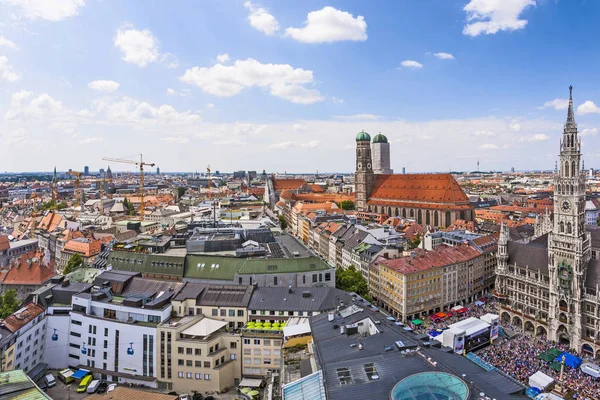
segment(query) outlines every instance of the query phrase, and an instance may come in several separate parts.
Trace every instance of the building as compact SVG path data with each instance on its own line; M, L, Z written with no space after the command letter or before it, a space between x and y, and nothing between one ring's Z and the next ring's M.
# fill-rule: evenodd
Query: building
M373 168L374 174L393 174L393 171L390 166L390 145L386 136L380 133L373 138L372 147Z
M22 370L26 373L30 372L37 366L43 362L46 330L46 325L45 312L44 308L34 303L30 302L2 321L0 326L16 336L14 344L14 360L11 369L7 362L7 369ZM6 355L10 358L10 354Z
M70 326L61 328L62 332L69 332L68 367L87 369L94 373L101 375L102 379L114 382L128 382L156 387L159 368L157 350L157 327L171 317L172 309L171 300L181 287L182 283L147 280L141 277L139 273L120 271L108 271L97 276L91 291L76 294L72 298L72 310L70 314Z
M10 241L8 236L0 236L0 267L8 266L8 262L15 257L22 255L24 253L28 253L38 247L38 239L27 239L15 241Z
M3 398L10 399L44 400L51 400L53 399L43 392L26 373L24 370L14 370L3 374L0 383L0 392Z
M376 174L374 170L370 135L363 131L356 135L356 172L355 177L356 207L361 213L366 211L414 219L420 224L448 227L457 219L468 220L473 220L473 207L465 193L451 174ZM382 138L377 138L380 143Z
M590 225L594 226L598 225L598 221L600 214L600 207L597 199L586 200L585 207L585 211L586 225Z
M159 355L159 387L169 390L189 393L193 391L203 392L210 391L220 392L238 385L241 379L241 365L240 356L242 347L240 335L227 332L227 322L210 318L201 314L179 318L174 318L158 326L158 340L157 347Z
M73 239L66 242L57 261L57 268L62 269L67 265L68 261L73 255L78 254L82 257L84 265L87 267L92 265L95 259L100 253L102 249L102 242L94 239L80 237L80 238Z
M593 356L597 355L600 348L600 333L598 326L600 305L599 280L600 261L592 257L593 238L596 233L586 228L585 197L586 176L581 166L581 145L574 116L571 86L571 94L569 102L568 113L560 145L559 168L554 177L554 212L550 231L527 243L509 240L508 228L504 225L500 236L497 257L495 294L502 304L501 318L504 323L510 322L517 327L539 334Z
M156 175L160 175L161 174L160 167L157 167L156 170Z
M9 264L9 269L0 279L0 293L4 293L8 290L13 289L17 292L17 297L21 300L25 299L28 295L46 284L55 276L54 264L50 259L48 252L44 256L39 249L37 250L32 250L13 259Z
M84 166L84 170L83 175L85 176L89 176L89 166Z

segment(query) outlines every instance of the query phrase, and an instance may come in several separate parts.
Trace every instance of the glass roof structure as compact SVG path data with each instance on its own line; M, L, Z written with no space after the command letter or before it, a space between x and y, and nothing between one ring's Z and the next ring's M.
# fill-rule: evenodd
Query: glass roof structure
M439 372L426 372L412 375L402 380L395 385L390 394L390 400L468 400L469 396L469 390L465 382L456 376L447 373Z

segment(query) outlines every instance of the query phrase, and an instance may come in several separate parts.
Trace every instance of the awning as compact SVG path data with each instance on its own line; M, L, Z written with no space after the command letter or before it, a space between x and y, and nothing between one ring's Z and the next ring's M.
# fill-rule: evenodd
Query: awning
M243 378L239 385L241 387L249 387L253 388L260 387L263 381L262 379L255 379L247 378Z
M481 301L480 302L479 300L475 302L475 305L479 306L483 306L485 303Z
M411 321L412 323L412 324L416 325L420 325L424 322L423 321L419 319L415 319Z
M435 315L431 315L429 318L434 321L441 320L442 318L434 314Z
M468 309L463 307L464 308L461 308L455 311L457 311L457 312L462 314L463 313L469 312L468 311Z
M446 313L442 312L437 312L439 313L434 314L440 318L446 318L448 315Z
M561 353L562 355L562 351L557 348L553 348L549 350L548 351L547 353L555 357L558 357Z
M78 369L72 376L73 378L79 380L83 379L84 377L90 373L90 371L85 369Z
M455 306L451 308L451 311L456 311L464 308L462 307L464 306L457 305L459 306Z
M547 353L543 353L538 356L538 357L543 360L547 362L552 362L554 359L555 358L551 355Z

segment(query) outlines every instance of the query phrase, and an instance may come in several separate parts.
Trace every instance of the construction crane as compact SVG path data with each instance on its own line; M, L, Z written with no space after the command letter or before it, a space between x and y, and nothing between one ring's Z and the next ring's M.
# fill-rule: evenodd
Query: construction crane
M149 163L143 161L143 156L144 155L140 154L140 162L132 160L115 158L103 157L103 160L121 163L129 164L133 164L139 166L140 172L140 197L141 199L139 208L140 220L143 221L144 215L144 166L154 167L156 163Z
M81 192L80 189L80 179L83 174L82 172L71 170L67 173L75 177L75 198L74 211L73 215L74 221L77 221L78 215L78 209L80 205Z
M30 233L30 238L34 238L35 236L35 231L37 227L37 214L38 216L37 209L37 194L38 193L34 192L30 195L30 199L33 200L32 222L31 224Z

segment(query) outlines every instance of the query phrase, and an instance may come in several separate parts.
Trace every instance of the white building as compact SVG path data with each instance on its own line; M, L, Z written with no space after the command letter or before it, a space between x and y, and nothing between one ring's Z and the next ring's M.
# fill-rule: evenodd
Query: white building
M2 321L2 326L17 336L15 343L13 369L17 370L21 369L26 373L30 371L43 361L46 329L46 325L45 312L44 308L34 303L29 303Z

